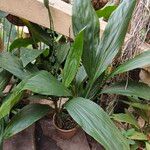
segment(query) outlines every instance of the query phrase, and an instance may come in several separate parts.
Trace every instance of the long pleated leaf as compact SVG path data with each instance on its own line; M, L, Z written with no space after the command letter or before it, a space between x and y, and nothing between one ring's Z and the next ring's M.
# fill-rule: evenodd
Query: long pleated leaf
M111 16L109 20L103 35L100 44L99 41L99 21L91 5L91 1L89 0L84 1L80 0L76 0L74 3L73 10L73 29L75 34L77 34L82 28L86 26L87 27L85 31L84 38L85 39L84 43L83 60L83 64L85 68L88 75L93 82L97 79L112 62L122 45L126 34L131 17L135 6L136 0L124 0L116 10Z
M5 122L4 119L0 119L0 148L4 147L3 146L3 135L5 126Z
M124 82L118 83L115 84L101 91L103 92L100 93L115 94L123 95L131 97L133 96L137 97L142 98L149 101L150 99L150 87L147 85L143 83L138 83L129 81L129 83Z
M113 119L119 122L122 122L129 123L129 124L134 126L139 129L140 128L138 124L138 123L133 115L129 113L125 114L124 113L120 113L118 114L113 114L112 117Z
M1 94L7 85L10 80L11 76L12 75L8 72L4 70L0 72L0 94Z
M45 31L44 30L43 28L38 25L34 23L32 23L24 19L21 20L24 22L24 23L29 29L31 33L34 40L37 41L41 41L46 44L50 46L52 45L52 39L49 34Z
M30 75L30 73L26 71L25 70L22 65L22 63L20 59L16 56L8 52L3 52L5 53L1 53L0 56L0 67L6 70L20 79L24 79L25 78L29 75Z
M109 19L110 16L117 7L117 6L113 4L108 4L110 5L107 5L104 7L96 11L97 14L99 18L104 17L102 18Z
M83 36L84 30L82 30L76 37L74 43L71 48L67 57L63 73L63 84L67 87L68 87L74 78L78 70L78 68L80 64L82 54L83 50Z
M146 110L150 111L150 104L145 104L138 102L131 102L123 101L124 103L129 105L135 108L141 109L142 110Z
M146 51L132 59L124 63L117 68L111 73L110 77L113 77L115 75L129 71L137 68L141 68L145 66L150 65L150 51Z
M30 76L19 83L11 92L4 100L4 101L0 107L0 119L4 117L9 114L11 110L14 106L15 105L20 101L23 95L23 91L25 90L29 90L36 93L44 95L48 95L61 96L65 97L67 96L71 96L71 92L61 83L54 78L51 74L45 71L40 71L42 72L39 72Z
M106 114L102 108L90 100L82 98L75 98L71 100L65 105L65 107L74 120L90 135L101 144L103 145L106 150L129 150L129 146L126 140L121 133L114 124L111 120L109 116Z
M100 44L99 43L97 58L95 64L97 64L97 67L95 75L94 80L98 78L106 69L112 62L122 45L124 41L125 37L132 14L133 13L136 2L136 0L123 0L123 2L122 2L111 16L109 20L105 30L102 37Z
M24 67L25 67L31 62L35 60L38 56L42 54L45 50L31 49L25 48L21 48L20 51L20 59L22 60L23 66Z
M4 139L10 138L12 136L23 130L28 127L41 118L45 115L51 110L49 106L37 104L31 104L26 106L16 115L15 115L6 127L4 133Z
M32 44L35 44L39 42L39 40L35 40L37 41L33 40L30 36L29 38L19 38L13 41L10 46L10 51L12 51L17 48L26 47Z
M20 100L22 98L23 92L22 90L24 85L26 82L27 81L23 81L15 87L11 92L4 100L4 101L0 107L0 119L4 117L9 114L14 105L16 105Z
M71 92L60 82L55 79L50 73L45 71L42 71L38 73L34 76L29 79L28 80L23 88L23 90L29 90L36 93L44 95L48 95L61 96L71 96Z
M72 21L73 29L75 36L85 27L86 27L85 31L84 32L84 39L83 56L83 64L85 68L88 75L88 76L92 77L95 72L96 68L95 67L96 51L99 41L99 20L94 9L93 8L91 4L91 0L75 0L74 3L73 8L73 12Z

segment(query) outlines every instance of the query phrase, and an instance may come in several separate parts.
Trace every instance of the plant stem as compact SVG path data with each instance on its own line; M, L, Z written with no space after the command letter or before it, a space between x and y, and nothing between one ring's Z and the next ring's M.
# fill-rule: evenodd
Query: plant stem
M4 17L3 24L3 43L5 46L5 28L4 30L5 23L5 19Z
M61 106L62 98L60 98L59 105L58 110L59 108L59 114L61 111Z
M54 31L54 26L52 17L51 13L50 8L51 7L47 6L46 7L48 11L49 19L50 24L50 28L52 35L52 46L54 46L54 39L55 35L53 29Z
M17 33L18 39L20 35L19 34L19 26L17 26Z
M89 86L87 90L87 92L85 96L85 98L88 98L89 94L94 83L94 80L90 81L89 82Z
M54 104L56 114L58 112L57 105L57 101L54 100L53 102Z
M24 27L22 27L21 34L20 33L21 39L23 37Z
M11 37L12 28L12 24L11 24L9 33L7 45L7 52L9 48L10 37Z
M57 105L59 98L55 97L53 97L53 101L55 109L55 113L58 114L59 112L58 103Z

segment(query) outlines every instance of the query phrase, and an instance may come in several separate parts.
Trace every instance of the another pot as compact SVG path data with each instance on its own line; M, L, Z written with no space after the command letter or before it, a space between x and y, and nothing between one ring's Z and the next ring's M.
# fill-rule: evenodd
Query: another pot
M54 114L53 119L53 124L56 129L57 132L62 139L69 139L73 137L76 133L78 129L78 127L77 126L73 128L68 130L62 129L61 129L57 126L55 122L56 116L56 114Z

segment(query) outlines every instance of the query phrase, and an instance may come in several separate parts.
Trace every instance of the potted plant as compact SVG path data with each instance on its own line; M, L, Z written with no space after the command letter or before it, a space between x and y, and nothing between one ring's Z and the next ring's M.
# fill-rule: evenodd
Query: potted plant
M90 135L96 140L103 145L104 149L111 150L113 149L118 150L129 150L130 148L128 141L121 133L110 118L110 116L98 105L99 95L103 94L103 93L124 95L130 97L138 97L148 99L150 99L150 89L147 85L133 82L127 82L118 83L106 88L107 82L109 80L116 75L150 64L150 51L145 52L126 62L115 68L110 72L108 69L119 52L124 40L132 14L135 6L136 0L124 0L110 17L106 28L101 39L99 37L99 20L91 4L90 0L82 1L84 0L75 0L74 2L72 19L75 38L67 57L64 65L61 65L60 73L58 75L55 71L38 69L33 73L31 70L33 66L29 69L28 66L36 58L41 54L38 53L35 58L35 53L31 52L31 50L27 49L26 54L31 54L28 60L23 54L21 57L17 57L9 53L4 53L0 54L0 67L21 79L22 81L16 86L14 91L11 94L2 104L0 108L0 119L8 115L15 104L19 102L20 96L24 90L29 90L37 94L49 97L57 104L59 99L64 98L68 99L63 106L60 112L66 110L76 123L83 128L84 131ZM46 43L50 42L47 39L47 33L44 37L43 35L42 29L38 30L37 26L30 25L31 30ZM6 57L9 62L5 63ZM55 51L51 54L54 56ZM15 67L10 67L10 64ZM48 45L51 46L51 43Z
M59 112L56 112L53 116L53 123L55 127L57 132L61 138L65 139L69 139L73 137L76 133L78 128L77 125L77 124L65 109L61 108Z

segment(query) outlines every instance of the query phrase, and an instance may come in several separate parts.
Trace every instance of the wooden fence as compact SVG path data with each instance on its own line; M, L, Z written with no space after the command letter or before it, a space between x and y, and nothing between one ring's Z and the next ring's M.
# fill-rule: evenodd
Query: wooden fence
M48 12L43 3L43 0L0 0L0 10L4 11L9 13L26 19L30 21L38 24L48 28L49 26ZM72 18L72 6L60 0L49 0L50 4L50 8L52 15L54 26L54 30L59 33L69 37L73 38L72 29L72 24L71 26ZM100 21L100 32L102 36L102 34L107 24L105 21ZM144 43L141 46L141 50L145 50L150 49L150 47L148 44ZM127 40L131 37L128 33L125 40Z

